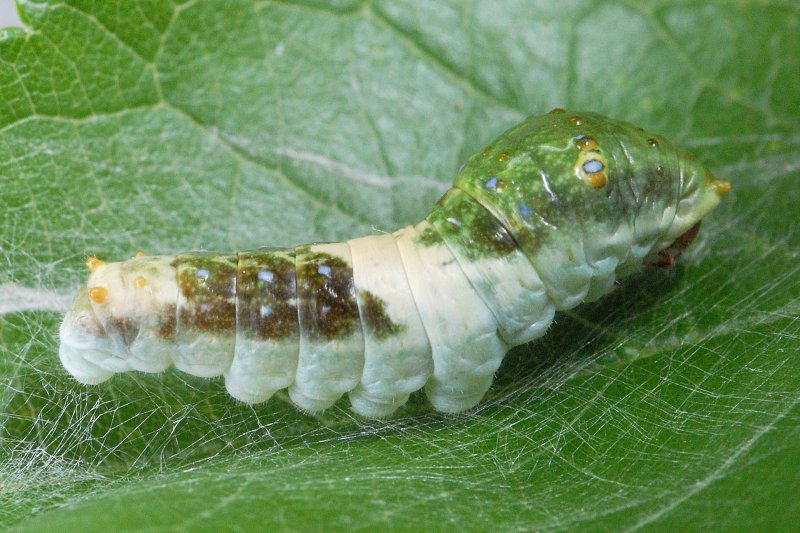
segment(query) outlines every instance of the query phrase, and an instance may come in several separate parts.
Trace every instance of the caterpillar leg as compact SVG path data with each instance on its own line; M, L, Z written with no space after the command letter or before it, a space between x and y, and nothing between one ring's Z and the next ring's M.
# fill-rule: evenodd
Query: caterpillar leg
M61 344L59 354L62 364L75 379L82 383L92 385L104 382L112 376L114 372L103 367L102 362L109 350L99 340L106 333L95 317L91 307L87 288L83 287L77 294L70 309L60 327L59 334Z

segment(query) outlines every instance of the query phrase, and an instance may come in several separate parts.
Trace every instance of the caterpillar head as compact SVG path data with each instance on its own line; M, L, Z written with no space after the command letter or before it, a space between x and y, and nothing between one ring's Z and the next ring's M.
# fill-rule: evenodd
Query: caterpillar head
M613 289L615 280L641 268L651 255L668 247L693 227L718 204L720 196L729 190L729 183L715 179L695 158L662 137L647 132L630 124L587 112L574 113L558 109L546 115L530 117L504 133L482 151L469 159L456 178L454 186L474 199L504 227L535 268L545 284L557 310L572 308L582 301L595 299Z
M574 113L558 109L546 115L530 117L505 133L468 161L454 184L477 200L513 234L523 250L535 263L548 261L554 250L565 250L567 264L576 256L585 255L586 261L596 274L622 265L624 271L639 265L648 254L665 248L690 230L719 203L719 198L731 188L728 182L717 179L691 155L663 138L626 123L588 112Z

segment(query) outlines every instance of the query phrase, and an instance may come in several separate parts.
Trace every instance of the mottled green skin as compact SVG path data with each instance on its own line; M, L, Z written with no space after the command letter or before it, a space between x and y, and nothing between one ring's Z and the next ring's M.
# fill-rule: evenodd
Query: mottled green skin
M507 131L481 152L471 157L455 180L454 187L463 191L486 209L511 235L529 257L533 258L542 245L563 239L571 243L606 225L616 225L622 220L631 220L643 209L661 212L667 204L677 204L680 164L696 165L699 172L703 168L687 154L661 137L648 134L639 128L592 113L564 114L559 112L529 118ZM461 221L463 230L475 233L468 239L477 243L478 254L495 255L504 249L487 240L493 233L485 231L489 224L475 206L467 202L449 202L444 198L431 215L430 220L442 232L442 220L451 219ZM602 187L591 186L575 172L581 153L580 136L596 141L607 181Z
M222 255L200 252L179 254L173 263L176 268L178 287L185 300L184 305L179 304L177 312L178 318L178 332L197 330L204 332L222 332L234 334L236 325L236 303L235 305L237 259L237 255Z
M367 333L371 335L376 339L381 341L402 333L405 331L405 326L394 322L389 316L386 310L385 302L379 297L368 291L362 290L358 292L363 315L364 325Z
M459 189L451 188L438 202L427 218L436 231L428 227L417 241L423 245L434 245L444 240L459 247L465 257L470 260L477 260L483 257L505 257L518 247L513 238L497 219L474 199ZM438 239L431 237L428 233L436 235Z
M434 246L443 243L442 235L436 230L432 228L426 228L416 240L417 243L426 246ZM442 215L438 218L445 219L453 212L451 207L443 210ZM438 202L440 203L443 201L444 197Z
M296 300L296 274L295 257L293 249L266 248L238 253L237 292L237 333L250 338L278 340L297 336L299 332L298 315Z
M298 302L303 333L313 339L336 339L348 337L360 326L360 320L353 279L352 267L340 258L328 254L297 248L297 272ZM326 276L320 273L321 266L330 270Z
M313 339L342 339L352 334L362 325L354 285L352 268L339 258L328 254L311 251L307 245L294 249L270 248L241 252L237 256L197 252L178 255L171 265L176 268L178 286L185 303L177 309L180 331L195 330L213 333L239 334L250 338L276 340L297 338L300 332L298 312L304 314L307 335ZM359 294L366 330L379 340L402 333L405 326L390 319L383 299L363 289ZM160 336L172 338L176 325L173 318L165 321ZM318 273L320 266L331 267L329 276ZM167 310L167 315L175 317L176 309ZM125 324L119 323L119 329L128 329Z

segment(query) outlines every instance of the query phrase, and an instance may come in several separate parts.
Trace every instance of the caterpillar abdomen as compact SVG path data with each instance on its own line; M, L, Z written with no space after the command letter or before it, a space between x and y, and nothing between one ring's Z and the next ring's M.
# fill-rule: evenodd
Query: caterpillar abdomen
M716 205L729 186L713 176L688 154L630 125L589 113L569 116L556 112L540 117L530 117L469 160L450 189L424 221L389 234L364 237L345 242L305 245L290 249L268 248L228 255L191 253L174 256L143 256L109 265L90 258L90 278L62 323L60 356L65 367L81 382L98 383L124 371L160 372L170 366L200 377L224 376L229 394L249 404L264 401L283 388L304 411L322 411L347 393L354 411L368 417L386 417L407 401L410 394L422 387L436 409L453 413L473 407L484 395L508 348L544 335L556 312L601 296L613 288L615 280L639 268L648 257L661 253L659 264L666 264L689 243L701 218Z

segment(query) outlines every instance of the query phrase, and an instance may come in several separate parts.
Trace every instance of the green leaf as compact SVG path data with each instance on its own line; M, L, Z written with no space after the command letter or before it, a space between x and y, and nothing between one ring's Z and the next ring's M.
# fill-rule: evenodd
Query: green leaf
M0 526L27 530L183 529L362 530L789 530L800 515L800 215L800 9L792 2L573 1L569 2L288 1L20 0L25 30L5 30L0 44ZM340 406L317 420L278 400L250 408L228 399L221 382L179 374L119 376L99 387L75 383L57 362L59 311L85 276L82 262L88 254L120 260L140 249L159 254L199 248L225 250L346 238L393 229L423 218L465 158L526 114L541 114L554 106L594 110L634 122L684 144L735 188L709 218L683 267L672 273L646 271L600 302L560 316L547 337L509 354L486 401L466 416L436 415L419 396L392 421L364 422Z

